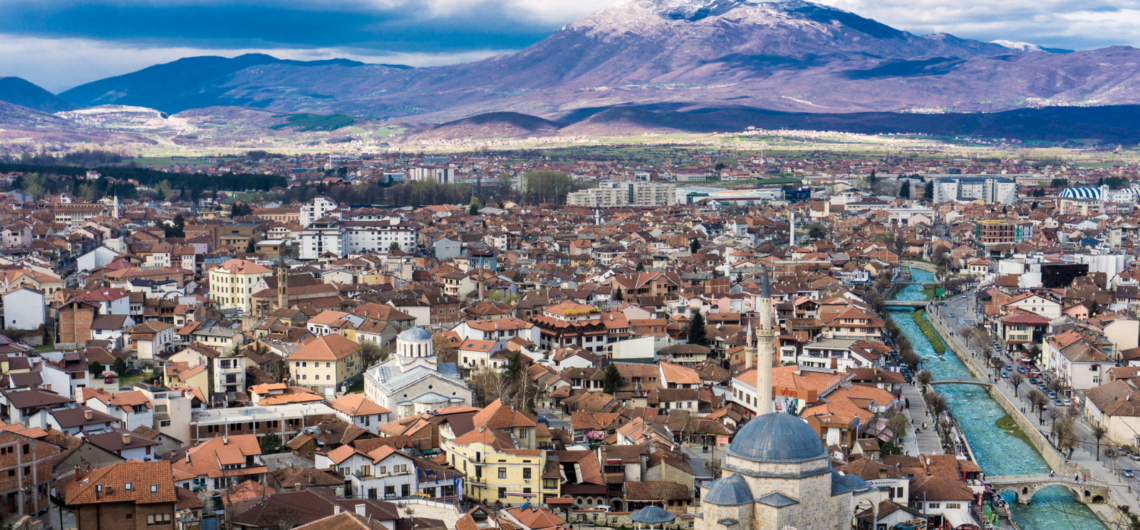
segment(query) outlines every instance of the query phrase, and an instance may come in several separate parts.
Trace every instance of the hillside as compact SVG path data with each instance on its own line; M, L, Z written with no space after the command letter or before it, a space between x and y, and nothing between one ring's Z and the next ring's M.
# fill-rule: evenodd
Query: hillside
M78 108L77 106L26 80L16 77L2 77L0 81L0 101L22 106L34 110L47 113L59 112Z

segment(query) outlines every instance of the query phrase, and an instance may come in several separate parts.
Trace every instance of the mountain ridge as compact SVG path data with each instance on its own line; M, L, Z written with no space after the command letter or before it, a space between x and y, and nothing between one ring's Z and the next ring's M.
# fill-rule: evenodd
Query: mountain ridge
M45 113L51 113L76 109L78 106L24 79L17 77L1 77L0 82L0 100L9 103Z
M684 102L718 108L727 104L784 112L996 112L1035 106L1140 104L1140 50L1124 47L1060 54L1019 42L990 43L943 34L919 36L846 11L801 0L758 2L747 0L619 0L515 53L457 65L422 68L364 64L348 61L311 63L282 61L266 56L243 56L229 60L216 58L203 69L189 58L67 90L62 96L83 105L118 104L142 106L172 112L201 107L234 105L297 113L342 114L375 119L397 119L418 123L443 123L494 112L513 112L550 119L585 108Z

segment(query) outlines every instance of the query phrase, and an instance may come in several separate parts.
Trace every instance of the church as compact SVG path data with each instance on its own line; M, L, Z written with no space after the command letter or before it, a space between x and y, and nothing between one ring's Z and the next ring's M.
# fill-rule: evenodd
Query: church
M768 411L745 424L736 434L721 463L722 478L706 484L701 493L701 514L695 521L695 530L725 530L794 528L798 530L835 530L851 528L854 514L877 506L887 497L858 476L842 474L832 469L826 447L813 429L801 419L790 414L773 412L771 392L758 392L758 411ZM769 279L767 270L763 277L757 347L758 388L771 388L773 355L772 336L772 309ZM748 350L753 348L750 334Z
M432 334L421 328L415 327L403 331L397 336L395 352L384 362L368 368L364 375L364 394L378 404L394 412L393 417L397 419L413 415L452 407L472 405L472 391L461 378L454 363L438 363L433 350Z

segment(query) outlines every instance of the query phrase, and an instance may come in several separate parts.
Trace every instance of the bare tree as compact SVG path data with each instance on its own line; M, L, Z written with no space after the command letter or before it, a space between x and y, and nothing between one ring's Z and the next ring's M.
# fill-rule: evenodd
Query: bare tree
M892 442L906 435L907 418L902 414L896 414L889 419L886 426L891 430L893 435Z
M442 334L433 336L433 353L436 355L438 363L458 363L458 352Z
M1015 391L1015 398L1019 397L1018 392L1018 387L1024 382L1024 378L1020 372L1015 371L1010 374L1009 381L1013 387Z
M1046 395L1038 389L1034 389L1028 396L1030 401L1037 410L1039 419L1042 417L1042 408L1048 403L1048 399Z
M479 401L479 405L484 407L501 398L506 402L509 398L508 391L511 385L509 381L504 378L497 372L487 367L483 367L472 376L472 385L475 390L477 400Z
M1091 430L1094 438L1096 442L1097 450L1097 459L1099 462L1100 454L1100 445L1101 441L1108 431L1103 425L1098 423L1091 424Z
M920 385L922 385L922 391L925 392L927 391L927 387L933 379L932 373L927 370L923 370L917 373L916 378Z
M936 417L947 410L947 402L943 396L932 390L929 390L924 395L924 399L929 409Z

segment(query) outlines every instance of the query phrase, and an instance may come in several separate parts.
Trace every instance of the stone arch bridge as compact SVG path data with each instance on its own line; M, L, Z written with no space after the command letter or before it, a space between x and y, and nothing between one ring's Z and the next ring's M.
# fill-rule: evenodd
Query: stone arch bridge
M1011 491L1016 494L1018 503L1028 504L1034 495L1042 489L1053 486L1062 486L1068 488L1074 495L1076 501L1083 504L1105 502L1109 500L1110 490L1107 485L1097 482L1084 482L1073 480L1073 477L1067 477L1043 475L1020 475L1014 476L987 477L987 481L992 485L996 492Z

